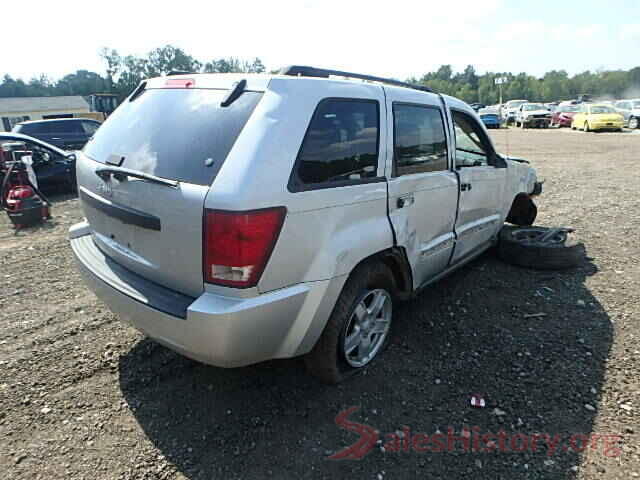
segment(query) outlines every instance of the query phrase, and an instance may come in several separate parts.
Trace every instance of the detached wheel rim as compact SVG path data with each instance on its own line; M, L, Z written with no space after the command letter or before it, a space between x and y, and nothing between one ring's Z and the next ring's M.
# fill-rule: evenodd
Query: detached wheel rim
M378 354L384 343L390 329L392 318L392 300L390 295L385 289L376 289L367 292L362 296L353 311L347 325L342 346L344 356L347 363L354 368L359 368L369 363Z
M542 243L542 239L548 232L548 230L535 228L524 228L515 230L512 233L513 238L519 243L526 245L531 245L535 244L539 245L543 243L547 245L560 244L564 244L567 239L567 231L561 230L555 233L551 236L547 238Z

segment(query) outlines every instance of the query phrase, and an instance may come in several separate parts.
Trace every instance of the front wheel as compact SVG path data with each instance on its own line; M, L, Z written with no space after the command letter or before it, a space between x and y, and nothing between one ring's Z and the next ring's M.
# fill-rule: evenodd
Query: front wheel
M382 352L389 340L393 314L392 293L395 287L392 274L387 266L382 263L365 263L354 271L345 284L326 326L315 346L304 359L309 372L323 381L330 384L338 383L357 372L370 363Z
M628 125L629 129L631 129L633 130L638 128L640 123L638 118L633 117L629 119Z

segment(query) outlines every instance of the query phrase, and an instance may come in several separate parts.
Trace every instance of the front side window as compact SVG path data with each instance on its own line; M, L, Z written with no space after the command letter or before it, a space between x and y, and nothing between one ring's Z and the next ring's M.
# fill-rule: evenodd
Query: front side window
M489 166L489 149L486 145L481 128L475 120L468 115L457 111L453 111L453 116L456 138L456 167Z
M379 118L378 101L341 99L325 99L318 105L308 128L299 153L293 180L298 185L322 187L335 182L359 181L377 176L378 158Z
M447 170L447 145L443 120L439 109L421 106L397 104L393 106L394 126L394 176L437 171Z

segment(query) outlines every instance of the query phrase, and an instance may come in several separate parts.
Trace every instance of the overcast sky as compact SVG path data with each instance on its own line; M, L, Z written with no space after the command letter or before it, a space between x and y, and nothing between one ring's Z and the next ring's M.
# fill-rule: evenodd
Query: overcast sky
M105 72L98 53L103 46L117 49L120 54L143 55L153 48L167 44L178 46L201 61L230 56L245 58L260 57L269 70L290 64L305 64L401 78L420 75L443 64L452 64L456 71L471 63L479 71L524 71L538 76L551 69L565 69L571 74L590 69L627 69L640 65L640 0L594 1L538 0L534 1L478 0L411 1L407 0L360 0L180 1L112 0L108 2L32 0L28 2L13 2L9 16L6 7L1 28L0 73L26 79L44 73L55 79L78 69Z

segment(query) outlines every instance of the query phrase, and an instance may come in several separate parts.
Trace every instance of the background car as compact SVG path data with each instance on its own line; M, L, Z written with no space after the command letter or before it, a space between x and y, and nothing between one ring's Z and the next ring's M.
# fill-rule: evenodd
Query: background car
M552 113L551 122L551 127L571 127L572 122L574 115L580 111L580 106L571 104L566 104L562 105L559 105L556 110Z
M626 100L620 100L615 102L614 106L618 113L622 114L626 125L631 129L635 129L639 127L640 119L640 99L630 99Z
M582 104L579 112L574 115L572 123L572 129L580 129L586 132L604 130L613 130L622 131L624 124L624 119L622 114L618 113L616 109L609 105L597 104Z
M52 145L35 138L12 132L0 132L0 169L3 169L4 162L12 160L11 151L18 149L32 152L33 167L36 174L39 188L45 189L54 188L75 191L76 187L75 164L76 158L74 153L64 151Z
M80 150L94 134L101 124L97 121L91 119L79 118L41 120L21 122L15 125L12 131L34 137L65 150Z
M501 124L501 119L500 114L498 110L494 108L483 108L478 111L478 115L484 124L487 128L500 128Z
M516 126L521 126L523 129L528 127L547 128L551 120L551 113L543 104L537 103L526 103L521 105L516 114Z
M505 103L502 109L502 120L508 125L515 122L517 112L521 105L530 102L527 100L517 99L519 100L511 100Z

